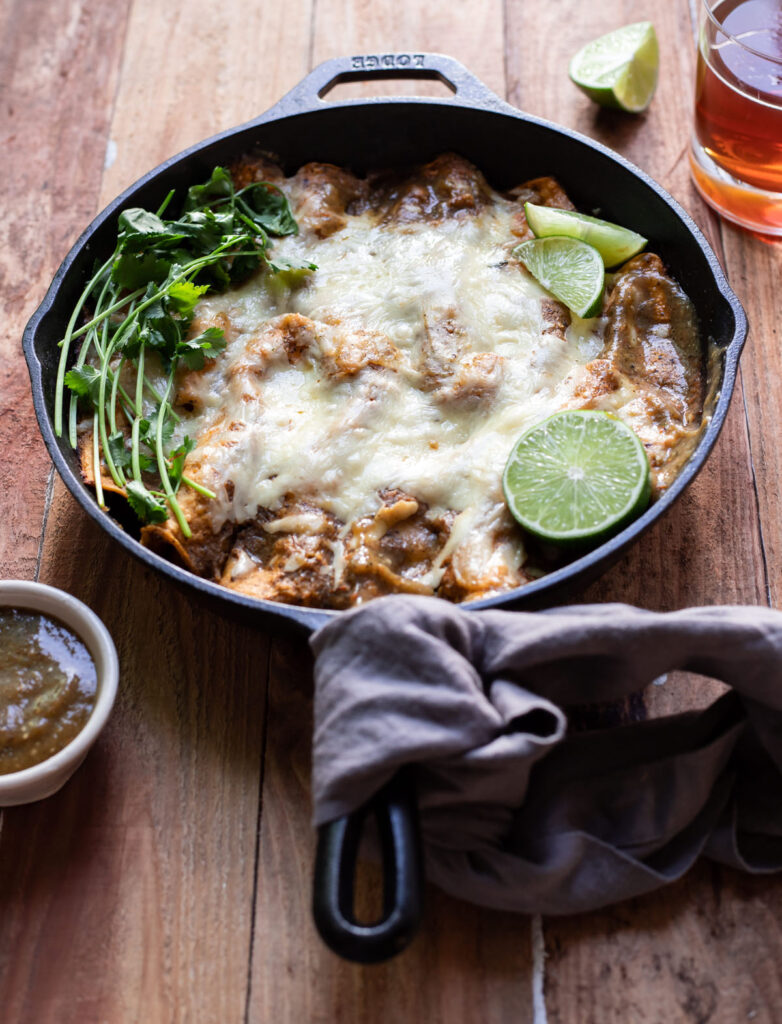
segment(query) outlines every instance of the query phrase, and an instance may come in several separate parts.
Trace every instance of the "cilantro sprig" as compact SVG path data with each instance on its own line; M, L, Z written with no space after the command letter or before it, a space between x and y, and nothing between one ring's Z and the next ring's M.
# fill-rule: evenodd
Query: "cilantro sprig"
M171 404L175 374L180 363L196 371L226 347L223 331L212 326L193 338L190 334L196 303L206 292L234 286L264 265L272 273L290 269L315 270L314 264L271 260L270 237L297 234L298 228L285 195L276 186L261 181L237 190L226 168L215 167L208 181L189 188L178 218L163 218L174 195L171 191L156 213L135 207L120 214L115 251L95 272L76 303L62 340L55 396L55 433L62 437L67 406L67 435L72 448L77 448L78 406L92 411L94 476L98 503L105 508L101 471L101 462L142 523L166 522L170 509L186 538L192 534L176 496L182 483L211 498L215 494L183 475L184 461L194 442L187 437L177 448L170 450L176 416ZM156 353L167 377L162 395L147 378L145 365L148 354ZM129 393L120 381L126 365L135 368L135 385ZM128 439L118 423L120 410L131 431ZM77 324L88 304L93 315L78 328ZM76 341L81 342L70 370L71 352Z

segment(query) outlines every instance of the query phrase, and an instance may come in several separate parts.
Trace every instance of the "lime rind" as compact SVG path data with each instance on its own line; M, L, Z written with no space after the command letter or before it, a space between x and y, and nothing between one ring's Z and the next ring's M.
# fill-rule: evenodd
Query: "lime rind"
M649 462L642 444L632 430L619 420L604 412L588 410L569 410L555 414L526 432L514 445L503 475L503 487L507 504L514 517L529 533L544 541L563 546L593 545L614 534L644 511L650 499L651 485Z
M588 43L574 55L569 66L570 79L592 100L603 106L618 108L631 113L639 113L647 108L653 97L658 82L659 48L656 33L651 22L646 21L624 26Z
M642 235L613 223L574 211L534 204L528 202L524 204L526 220L536 237L564 236L578 239L586 242L598 250L606 268L616 267L639 253L649 241Z
M540 284L578 316L585 319L598 315L601 310L605 279L603 259L597 249L585 242L571 238L555 236L531 240L521 243L513 249L512 255L519 259Z

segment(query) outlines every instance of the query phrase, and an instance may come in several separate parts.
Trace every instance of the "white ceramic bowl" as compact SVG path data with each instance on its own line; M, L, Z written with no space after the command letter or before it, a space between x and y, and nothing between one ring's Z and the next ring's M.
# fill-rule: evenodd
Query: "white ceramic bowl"
M10 580L0 582L0 607L12 607L39 612L56 617L81 638L90 653L96 668L97 690L95 707L81 731L60 751L38 764L20 771L0 775L0 807L17 805L44 799L59 790L77 769L108 720L116 697L119 673L116 650L108 630L91 609L71 595L52 587L34 582Z

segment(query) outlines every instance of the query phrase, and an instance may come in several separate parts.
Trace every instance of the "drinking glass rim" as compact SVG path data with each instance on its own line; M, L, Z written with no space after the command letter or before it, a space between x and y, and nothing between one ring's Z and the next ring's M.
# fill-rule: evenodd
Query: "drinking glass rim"
M773 56L755 49L744 42L738 36L734 35L725 28L723 24L719 22L715 16L708 0L701 0L703 9L704 7L708 18L725 38L735 43L743 49L764 60L768 61L777 65L782 66L782 58ZM715 7L725 0L716 0Z

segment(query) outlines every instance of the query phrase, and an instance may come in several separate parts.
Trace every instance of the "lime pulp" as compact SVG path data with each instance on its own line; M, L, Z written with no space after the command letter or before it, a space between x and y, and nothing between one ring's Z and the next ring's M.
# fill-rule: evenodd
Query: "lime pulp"
M615 533L645 510L651 495L650 466L643 446L633 431L621 421L604 412L589 410L569 410L557 413L528 430L513 446L503 476L503 487L507 504L515 519L531 534L545 541L562 546L593 546Z
M648 240L641 235L613 223L573 211L532 204L528 202L524 206L527 222L536 237L561 236L580 239L598 250L606 268L614 267L626 261L643 249Z
M587 318L598 315L601 311L604 286L604 264L600 253L590 244L573 238L554 236L526 241L515 247L512 254L521 261L542 286L580 317Z
M659 51L657 38L652 22L645 21L624 26L590 42L577 52L570 62L569 73L571 79L590 99L603 106L618 108L628 112L637 113L647 108L654 94L658 81Z

